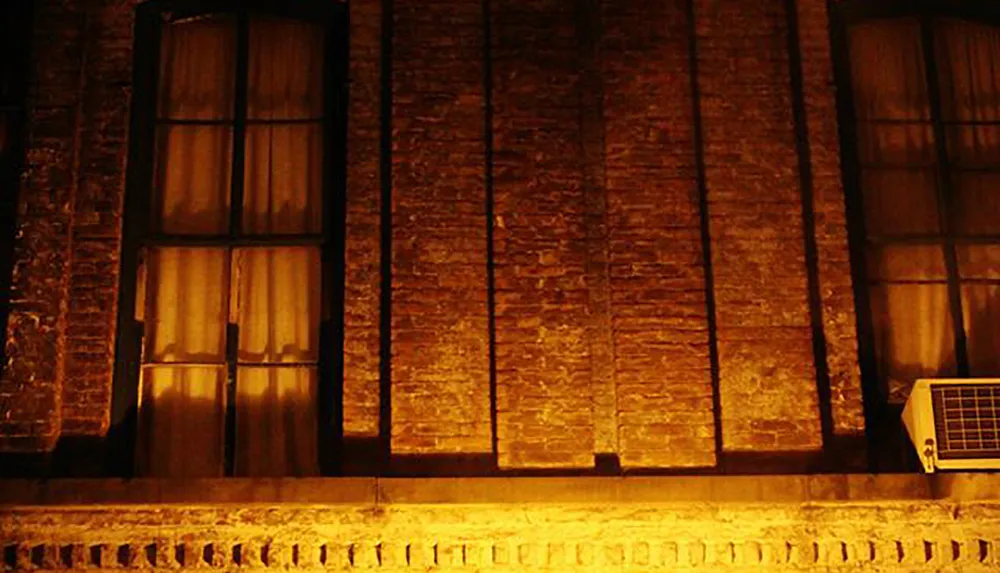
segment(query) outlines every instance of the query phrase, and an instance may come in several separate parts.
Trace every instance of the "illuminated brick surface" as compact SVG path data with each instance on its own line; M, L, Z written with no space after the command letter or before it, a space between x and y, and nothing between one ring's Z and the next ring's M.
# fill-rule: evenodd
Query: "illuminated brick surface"
M685 1L582 0L578 3L494 0L488 4L439 1L421 5L360 0L350 4L343 428L346 438L376 438L379 430L380 367L391 382L391 445L393 454L494 454L499 468L590 469L596 454L615 456L623 468L711 468L719 462L715 445L721 428L722 452L818 452L822 445L818 383L829 386L833 435L858 438L863 426L826 10L822 0L796 0L808 150L797 144L788 19L784 2L694 0L692 17ZM106 435L109 423L118 261L132 71L133 0L38 0L26 161L19 216L6 366L0 384L0 452L50 451L60 437ZM819 314L811 317L806 253L815 242ZM717 389L712 376L710 324L715 320L719 365ZM391 237L391 260L382 261L382 231ZM383 267L391 270L391 293L381 291ZM392 311L388 332L381 332L383 303ZM380 364L381 341L389 342L390 364ZM815 236L806 236L804 212L815 220ZM386 9L391 9L392 35L382 28ZM392 126L382 124L382 104L387 103ZM802 179L801 157L807 158L811 179ZM804 180L813 193L803 212ZM491 374L496 381L496 403L490 404ZM492 284L487 235L492 228ZM391 229L380 228L387 208ZM490 314L496 319L491 350ZM703 141L695 139L700 115Z

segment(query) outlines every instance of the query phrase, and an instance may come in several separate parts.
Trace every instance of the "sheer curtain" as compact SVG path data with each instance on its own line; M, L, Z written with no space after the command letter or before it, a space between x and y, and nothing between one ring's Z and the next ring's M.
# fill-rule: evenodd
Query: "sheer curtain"
M867 249L870 303L872 312L878 372L891 401L903 400L915 378L955 374L955 359L943 246L934 238L942 233L936 183L936 157L919 22L911 20L869 22L852 28L850 34L853 91L857 121L865 224L869 242ZM930 244L908 244L894 239L924 237Z
M935 25L936 49L941 75L943 120L948 124L947 141L951 168L953 221L959 232L968 237L1000 237L1000 32L995 28L957 20L943 20ZM963 319L968 343L970 372L971 376L1000 376L1000 247L995 239L962 242L956 247L961 285Z
M1000 375L1000 299L1000 248L987 237L1000 235L1000 36L994 29L959 20L941 20L932 25L943 121L945 128L950 188L943 190L948 202L939 205L937 181L938 166L920 25L916 20L871 21L850 30L853 92L857 119L872 314L879 374L893 402L904 400L915 378L956 375L955 336L948 295L948 280L959 281L971 376ZM946 249L953 249L958 263L958 277L949 277L945 264ZM957 238L953 247L945 238L942 221Z
M231 370L235 372L234 466L236 475L307 475L317 473L316 393L321 291L321 256L315 241L295 246L267 245L278 234L282 244L295 243L294 236L314 235L322 231L322 30L318 27L278 19L251 19L248 32L248 81L243 205L236 208L243 232L230 228L235 103L237 26L235 18L205 17L166 25L163 35L152 228L163 235L203 236L208 247L151 246L146 252L136 316L146 324L141 384L139 469L142 474L164 476L221 476L225 438L226 386ZM253 246L234 245L239 236L254 238ZM226 354L235 341L235 356Z

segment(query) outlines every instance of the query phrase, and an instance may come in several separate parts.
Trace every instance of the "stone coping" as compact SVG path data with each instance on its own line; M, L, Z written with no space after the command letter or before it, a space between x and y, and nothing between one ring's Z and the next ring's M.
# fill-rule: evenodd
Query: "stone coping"
M905 474L764 475L760 476L577 477L391 478L362 477L328 478L293 478L131 479L0 480L0 507L37 506L147 505L167 504L182 505L353 505L360 506L402 504L569 504L738 503L856 503L898 501L1000 502L1000 473L952 473L931 475Z

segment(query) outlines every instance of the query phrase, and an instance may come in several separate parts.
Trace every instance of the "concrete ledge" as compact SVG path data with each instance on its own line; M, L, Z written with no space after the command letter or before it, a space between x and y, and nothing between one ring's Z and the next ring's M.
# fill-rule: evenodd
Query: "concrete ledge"
M566 478L529 477L471 478L307 478L254 479L246 478L177 480L144 479L126 480L115 479L17 480L0 481L0 507L176 504L187 505L383 505L406 504L576 504L726 503L802 503L942 500L953 501L1000 501L1000 473L922 475L918 474L869 475L865 474L769 476L586 477Z

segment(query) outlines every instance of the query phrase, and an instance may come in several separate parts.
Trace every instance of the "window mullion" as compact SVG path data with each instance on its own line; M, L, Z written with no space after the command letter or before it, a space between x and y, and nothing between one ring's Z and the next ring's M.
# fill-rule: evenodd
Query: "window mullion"
M237 49L233 117L234 121L229 230L230 242L234 243L243 236L242 215L245 181L245 161L248 97L249 41L249 16L246 10L241 10L238 15L237 30ZM232 313L232 303L233 291L239 278L234 268L239 262L232 243L229 249L230 264L229 283L226 288L227 306L231 315L226 330L226 350L227 376L225 398L225 450L224 454L225 475L231 476L235 474L237 374L238 340L239 335L238 326Z
M964 377L969 375L969 365L959 280L959 275L955 245L955 233L951 218L951 198L953 193L946 135L942 110L937 61L935 55L934 34L931 15L923 13L920 21L922 42L925 65L925 77L930 107L937 160L937 195L939 206L939 223L941 228L948 284L949 303L954 333L956 366L958 375Z

